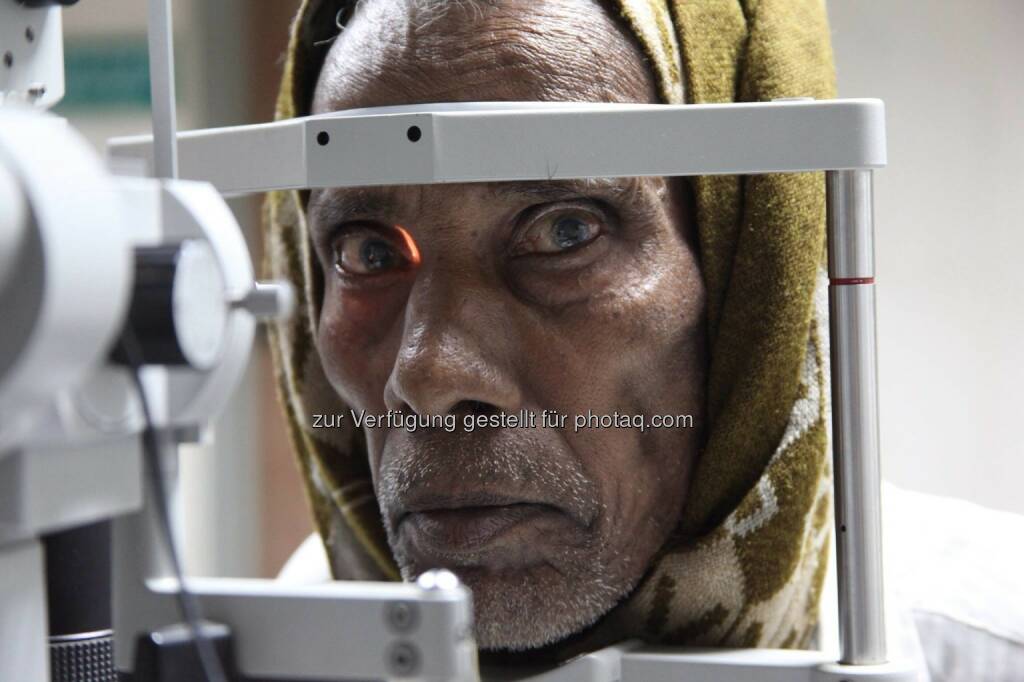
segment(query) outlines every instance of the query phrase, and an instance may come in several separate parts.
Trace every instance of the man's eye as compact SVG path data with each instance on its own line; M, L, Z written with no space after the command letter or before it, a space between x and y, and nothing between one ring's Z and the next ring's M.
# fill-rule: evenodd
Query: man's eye
M342 273L352 275L371 275L383 273L406 265L406 259L401 250L391 241L374 232L361 230L344 234L334 242L334 266Z
M588 244L601 234L601 223L598 218L581 211L559 211L546 215L542 215L529 226L514 249L515 255L535 254L552 254L566 252Z

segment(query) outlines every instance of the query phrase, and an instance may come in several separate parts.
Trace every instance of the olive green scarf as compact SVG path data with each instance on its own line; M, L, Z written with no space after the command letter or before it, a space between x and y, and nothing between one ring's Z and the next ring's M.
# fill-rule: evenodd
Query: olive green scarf
M831 491L828 458L828 357L822 264L824 244L824 186L821 174L694 178L701 261L708 292L709 373L707 441L695 471L680 527L632 595L571 646L577 651L627 637L681 644L774 647L807 647L815 625L830 536ZM270 332L280 392L316 522L337 578L392 580L400 579L385 538L362 433L352 427L311 430L311 414L346 411L325 377L315 345L314 259L307 234L300 192L271 192L265 206L266 274L293 280L299 293L298 315ZM615 0L624 20L642 45L666 103L708 103L798 97L830 98L834 92L832 58L823 0ZM345 0L305 0L294 22L278 104L278 119L307 114L318 73Z

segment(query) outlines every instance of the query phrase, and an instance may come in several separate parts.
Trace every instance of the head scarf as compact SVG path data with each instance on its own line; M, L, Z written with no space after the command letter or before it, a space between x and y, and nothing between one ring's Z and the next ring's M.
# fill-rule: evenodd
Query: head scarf
M578 651L628 637L674 644L803 648L811 642L830 541L831 484L828 456L828 342L823 271L825 207L822 174L693 177L701 265L707 288L710 361L707 391L707 439L695 468L681 523L633 593L571 646ZM314 515L337 579L398 580L399 575L387 543L373 486L363 433L352 427L311 430L312 415L347 411L326 379L315 345L317 265L310 246L300 191L272 192L265 203L266 274L293 281L299 293L298 314L270 331L280 395ZM823 0L617 0L611 2L644 50L666 103L710 103L835 96L832 56ZM304 0L293 25L277 109L278 119L307 114L329 42L350 13L351 0Z

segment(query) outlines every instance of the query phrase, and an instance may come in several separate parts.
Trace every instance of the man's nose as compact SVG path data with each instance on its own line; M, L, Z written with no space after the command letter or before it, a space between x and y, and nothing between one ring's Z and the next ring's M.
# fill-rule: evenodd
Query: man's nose
M489 306L483 296L460 295L428 286L414 288L408 303L402 341L393 369L385 387L385 405L390 409L419 414L442 414L461 412L517 412L523 399L510 365L509 335L494 306Z

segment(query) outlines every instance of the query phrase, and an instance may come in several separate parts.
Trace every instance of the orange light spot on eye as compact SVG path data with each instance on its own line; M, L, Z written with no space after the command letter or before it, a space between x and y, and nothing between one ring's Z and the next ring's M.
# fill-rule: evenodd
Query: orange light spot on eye
M412 266L418 266L421 261L421 255L419 249L410 233L406 229L399 225L393 226L402 237L409 261Z

